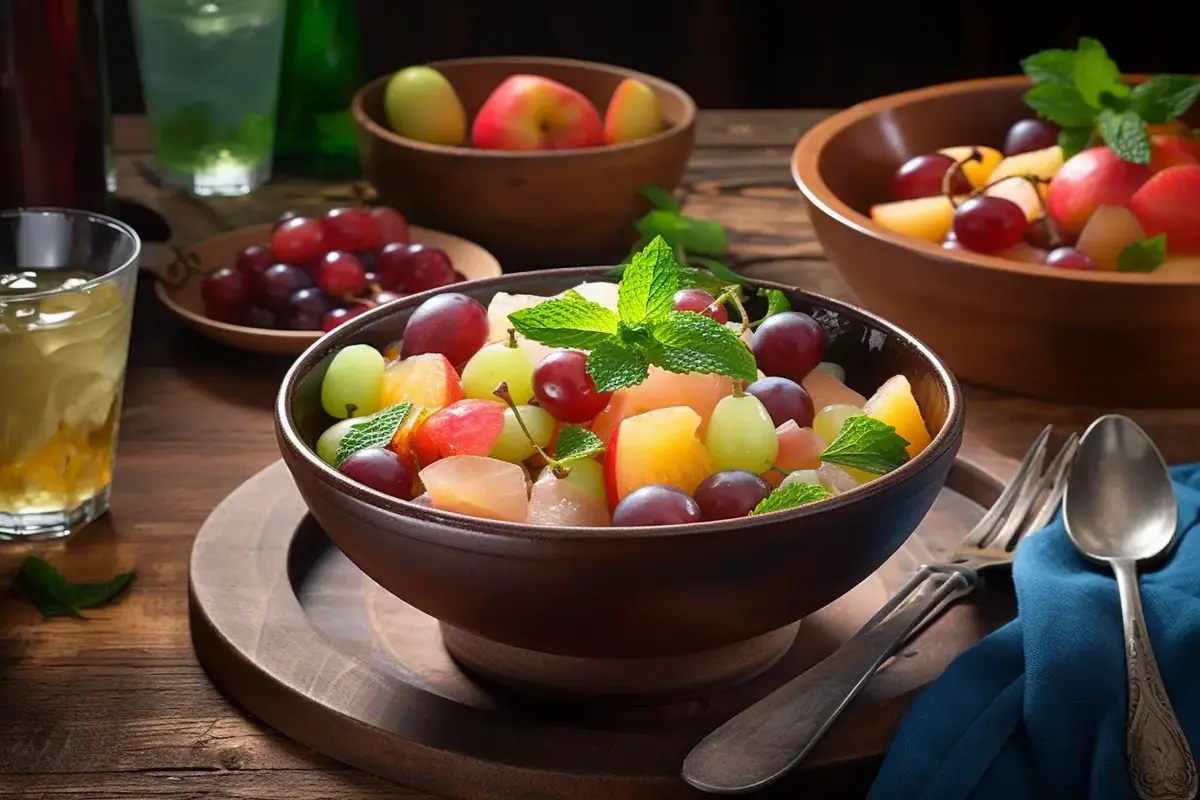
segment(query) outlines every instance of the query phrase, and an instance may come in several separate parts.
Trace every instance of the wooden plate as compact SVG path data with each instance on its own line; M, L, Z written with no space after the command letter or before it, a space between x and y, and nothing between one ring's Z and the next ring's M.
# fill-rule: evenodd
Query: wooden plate
M1015 464L990 452L966 444L938 500L909 543L878 571L845 596L802 622L796 644L775 667L747 682L708 696L672 698L655 705L590 701L573 704L513 695L468 672L451 659L442 645L437 621L381 589L344 557L309 515L283 463L276 463L248 480L216 508L197 536L190 565L190 616L196 654L214 681L254 716L310 747L374 774L447 798L594 798L652 800L704 797L679 778L680 764L690 748L721 722L827 654L865 622L919 563L946 556L995 498ZM1002 582L950 610L879 673L798 771L761 796L841 796L864 789L912 697L965 649L1013 615L1012 587Z
M265 224L240 229L209 238L197 244L160 274L155 286L156 293L161 301L188 324L208 337L232 346L272 355L299 355L321 336L321 332L263 329L220 322L204 316L200 288L204 276L220 268L233 266L239 253L250 245L268 245L272 224ZM439 247L447 253L456 269L472 281L501 275L501 266L493 255L477 244L453 235L414 226L410 230L413 242Z

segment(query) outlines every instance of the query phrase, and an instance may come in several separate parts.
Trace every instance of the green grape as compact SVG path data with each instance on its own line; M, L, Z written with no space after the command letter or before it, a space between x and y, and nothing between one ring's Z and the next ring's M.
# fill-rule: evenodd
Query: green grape
M533 377L534 365L526 353L520 347L512 347L506 341L485 346L469 359L462 371L461 380L465 398L499 401L494 392L501 383L506 383L515 404L520 405L528 403L533 396Z
M772 467L778 454L778 440L771 416L758 398L748 394L725 396L716 405L710 419L705 442L714 471L743 469L759 475Z
M805 469L790 472L783 480L780 485L781 487L786 485L801 484L822 485L817 470Z
M579 459L571 461L566 464L570 471L566 479L578 488L587 493L603 507L607 507L607 492L603 465L594 459ZM542 470L539 479L545 476L552 468L548 466Z
M316 451L319 457L328 464L333 465L342 439L354 424L363 421L364 417L354 417L336 422L323 432L316 442Z
M321 403L326 412L336 418L343 419L353 416L365 416L379 411L382 378L386 364L384 357L370 345L354 344L341 349L333 358L322 381L321 390Z
M820 362L813 370L825 372L837 378L840 382L844 383L846 377L844 368L839 364L831 362Z
M489 455L493 458L518 464L536 453L534 442L541 447L547 447L554 433L555 419L541 407L522 405L517 410L533 438L533 443L522 429L512 408L506 408L504 412L504 426Z
M837 436L845 422L849 418L863 415L864 411L857 406L846 404L834 404L821 409L814 417L812 427L813 431L827 443L831 443Z

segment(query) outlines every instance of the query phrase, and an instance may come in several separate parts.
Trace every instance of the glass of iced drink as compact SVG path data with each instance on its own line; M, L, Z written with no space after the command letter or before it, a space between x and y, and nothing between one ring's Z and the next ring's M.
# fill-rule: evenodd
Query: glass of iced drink
M139 63L157 170L166 182L202 195L236 196L248 193L270 178L275 130L275 117L285 16L285 0L133 0L131 7Z
M128 348L140 242L133 230L121 222L88 212L57 209L26 209L0 212L0 541L31 541L61 538L74 532L108 511L113 461Z

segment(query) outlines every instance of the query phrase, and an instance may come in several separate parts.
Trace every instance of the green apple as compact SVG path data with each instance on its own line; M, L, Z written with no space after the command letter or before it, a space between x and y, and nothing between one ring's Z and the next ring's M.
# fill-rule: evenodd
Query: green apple
M392 76L385 89L384 107L389 126L399 135L424 142L445 145L457 145L462 143L466 134L466 114L456 92L444 75L432 68L425 66L412 66L399 71Z

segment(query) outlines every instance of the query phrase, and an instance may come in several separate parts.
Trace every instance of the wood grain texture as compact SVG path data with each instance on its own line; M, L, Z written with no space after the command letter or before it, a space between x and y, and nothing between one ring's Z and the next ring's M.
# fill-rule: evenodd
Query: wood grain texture
M147 275L139 292L116 471L113 513L64 545L0 549L0 797L24 800L202 798L321 800L328 798L428 798L337 764L247 718L214 688L194 659L187 623L187 560L193 538L212 509L241 483L279 457L269 411L288 361L225 349L184 328L156 302ZM687 178L687 211L712 217L731 227L734 253L748 273L836 296L850 296L833 269L823 259L787 170L790 147L823 113L713 111L698 117L696 150ZM270 221L287 208L311 209L355 201L353 186L304 181L272 183L251 197L200 203L148 181L148 133L142 120L119 117L116 127L117 163L122 194L156 208L172 220L178 245L188 245L224 230ZM139 573L129 593L113 606L89 611L89 620L44 620L8 585L27 552L41 554L76 579L100 578L135 565ZM968 388L968 433L976 442L1018 458L1043 425L1053 422L1061 435L1082 429L1104 409L1055 406ZM1172 462L1200 459L1200 410L1131 411ZM860 797L871 776L857 768L839 775L838 788L822 797ZM148 269L170 258L166 248L151 247L146 255ZM763 260L768 247L794 247L778 260Z

